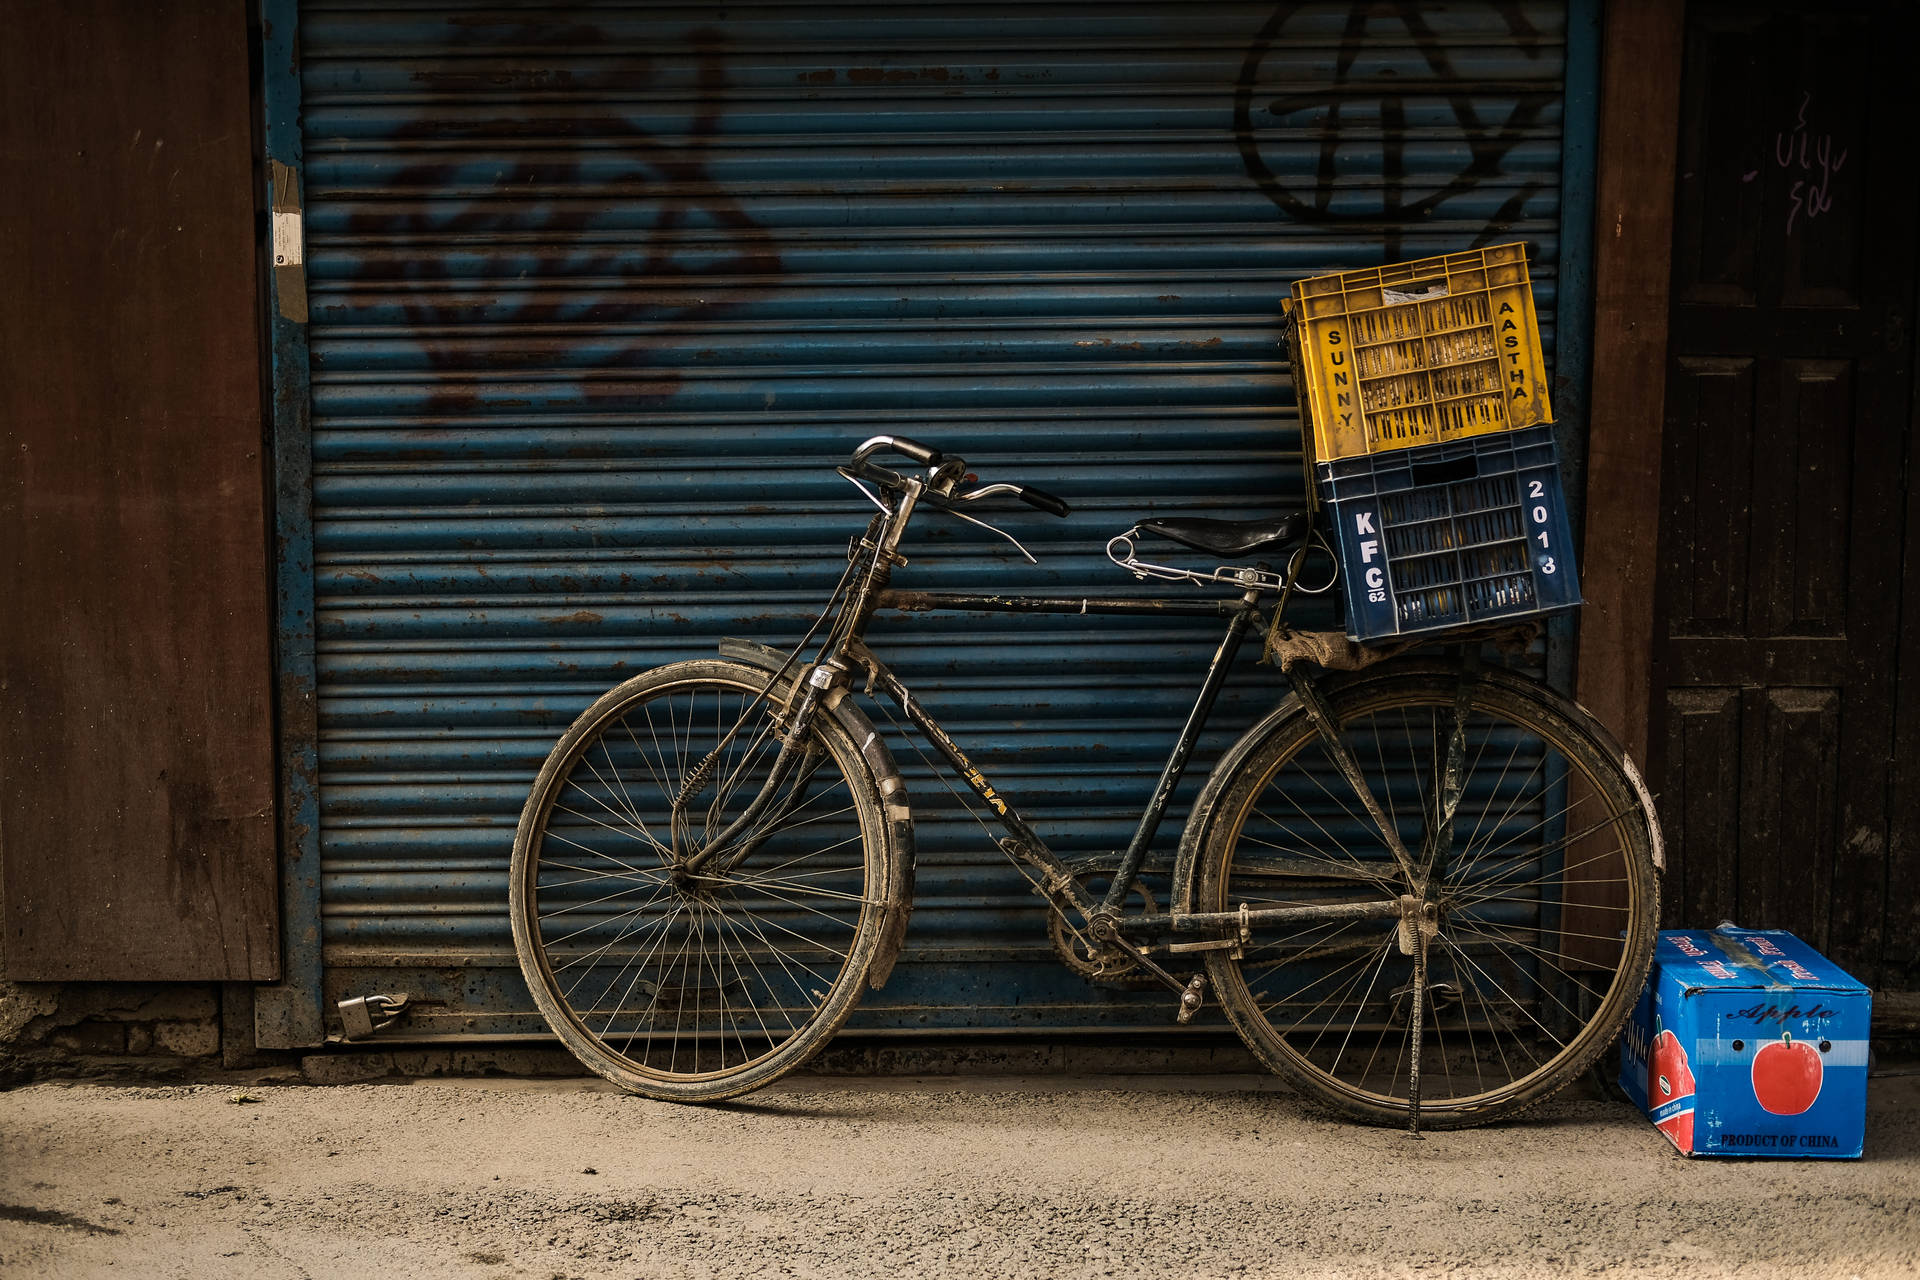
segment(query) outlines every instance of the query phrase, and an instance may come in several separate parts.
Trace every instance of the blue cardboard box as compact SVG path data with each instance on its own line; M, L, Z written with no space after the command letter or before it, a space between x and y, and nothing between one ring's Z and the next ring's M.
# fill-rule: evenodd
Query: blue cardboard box
M1863 1144L1871 994L1867 988L1788 932L1722 926L1718 929L1662 932L1648 982L1623 1038L1619 1084L1680 1151L1689 1156L1858 1158Z

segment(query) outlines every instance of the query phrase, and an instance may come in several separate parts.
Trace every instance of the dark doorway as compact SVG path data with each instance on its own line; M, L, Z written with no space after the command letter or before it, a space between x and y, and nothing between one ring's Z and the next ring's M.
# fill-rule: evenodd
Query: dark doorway
M1913 339L1916 119L1910 52L1915 20L1905 4L1838 6L1813 14L1800 6L1696 3L1689 6L1676 199L1653 708L1655 776L1673 856L1667 880L1669 922L1788 928L1877 984L1898 944L1888 902L1896 827L1892 793Z

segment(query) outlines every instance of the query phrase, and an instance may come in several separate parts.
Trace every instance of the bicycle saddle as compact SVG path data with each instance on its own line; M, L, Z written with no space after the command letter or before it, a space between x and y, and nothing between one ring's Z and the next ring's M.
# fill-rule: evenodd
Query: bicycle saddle
M1281 550L1297 542L1307 534L1311 523L1310 512L1300 511L1256 520L1230 521L1205 518L1154 518L1137 521L1137 529L1166 538L1189 548L1228 558L1242 558L1264 552Z

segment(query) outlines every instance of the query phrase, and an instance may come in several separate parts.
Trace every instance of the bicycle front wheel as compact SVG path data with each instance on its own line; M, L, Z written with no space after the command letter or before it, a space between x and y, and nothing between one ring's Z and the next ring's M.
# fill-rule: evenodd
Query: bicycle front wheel
M885 838L880 791L848 734L824 711L794 744L798 759L756 819L695 875L685 871L685 854L724 833L763 789L781 747L766 671L733 662L702 660L663 667L628 680L596 701L563 736L540 771L519 823L511 871L510 909L516 949L530 992L554 1032L587 1067L629 1091L664 1100L710 1102L758 1088L803 1064L850 1016L885 926Z
M1503 672L1485 672L1463 687L1459 673L1420 669L1362 678L1332 688L1325 698L1346 751L1332 751L1302 707L1276 716L1225 787L1199 875L1199 910L1214 911L1420 899L1431 906L1424 987L1416 991L1413 935L1396 918L1336 919L1258 927L1241 949L1208 954L1215 990L1238 1032L1262 1060L1312 1097L1352 1117L1375 1123L1405 1122L1408 1114L1416 999L1420 1009L1421 1115L1436 1128L1508 1118L1551 1094L1592 1063L1622 1027L1647 972L1656 931L1658 883L1651 857L1652 822L1617 745L1577 705ZM1351 764L1408 853L1413 876L1394 857L1343 763Z

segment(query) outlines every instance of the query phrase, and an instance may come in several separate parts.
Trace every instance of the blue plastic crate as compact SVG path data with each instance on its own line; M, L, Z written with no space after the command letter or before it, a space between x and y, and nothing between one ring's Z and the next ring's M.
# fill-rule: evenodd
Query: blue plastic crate
M1335 529L1347 609L1347 635L1361 641L1429 632L1499 619L1520 618L1576 606L1581 602L1556 448L1549 425L1316 464L1317 482Z

